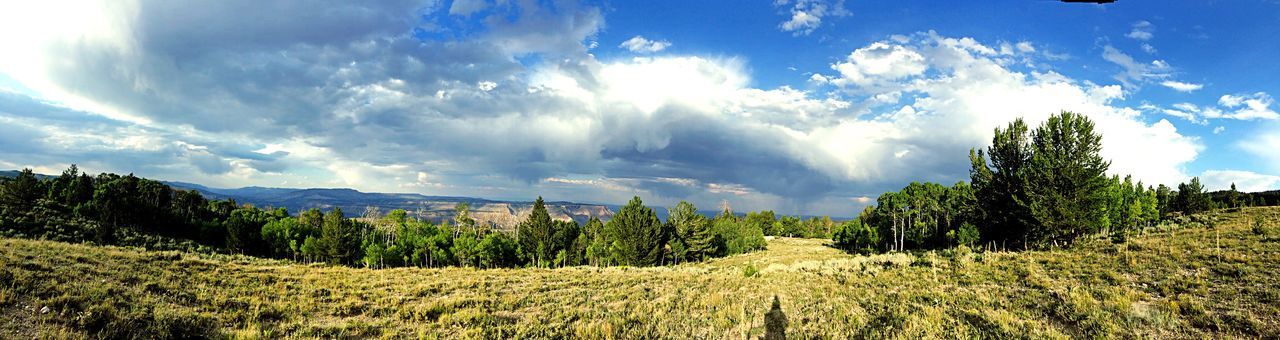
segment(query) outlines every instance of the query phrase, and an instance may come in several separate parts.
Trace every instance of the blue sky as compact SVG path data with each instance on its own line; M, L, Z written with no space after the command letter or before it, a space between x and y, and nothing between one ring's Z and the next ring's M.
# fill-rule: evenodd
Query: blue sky
M1275 100L1280 50L1280 3L1273 1L1120 1L1110 5L1067 4L1046 0L960 2L800 1L388 1L371 4L323 1L230 1L211 3L191 1L125 1L66 3L15 3L0 5L0 129L0 168L29 167L52 174L74 162L87 170L126 173L219 186L348 187L364 190L527 200L539 194L553 200L619 203L636 194L659 206L687 199L706 209L726 200L739 210L772 209L782 212L852 216L877 195L915 180L951 183L967 178L967 150L989 144L991 129L1019 116L1035 124L1060 109L1084 113L1097 122L1114 174L1130 174L1148 184L1175 184L1197 175L1213 190L1235 182L1244 190L1280 189L1280 127Z

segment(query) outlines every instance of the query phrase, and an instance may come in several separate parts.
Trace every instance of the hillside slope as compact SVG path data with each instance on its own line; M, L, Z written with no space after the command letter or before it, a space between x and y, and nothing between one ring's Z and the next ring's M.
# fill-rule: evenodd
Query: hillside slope
M240 257L163 252L0 238L0 337L104 335L110 337L141 335L152 337L195 335L259 337L359 337L382 336L470 338L515 337L617 337L734 338L755 337L782 326L790 337L946 337L1057 338L1278 337L1280 332L1280 232L1279 208L1257 208L1217 215L1217 228L1194 227L1153 230L1119 245L1099 238L1067 250L1018 253L953 251L869 256L849 256L825 246L826 240L771 239L768 250L701 263L661 268L592 268L476 270L459 268L375 270L303 265ZM1257 219L1267 221L1261 235L1252 228ZM779 308L770 312L774 297Z

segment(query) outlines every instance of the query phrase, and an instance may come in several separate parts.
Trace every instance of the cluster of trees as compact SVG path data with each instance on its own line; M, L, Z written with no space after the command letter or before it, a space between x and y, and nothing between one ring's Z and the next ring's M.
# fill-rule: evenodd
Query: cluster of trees
M195 191L177 191L162 183L129 175L123 176L107 173L91 176L81 172L73 165L59 176L43 179L39 178L28 168L0 184L0 230L15 235L69 241L93 241L104 244L115 244L124 230L191 240L216 247L254 247L258 229L264 221L287 215L283 210L265 211L238 206L232 201L208 201Z
M1237 190L1234 182L1229 190L1225 190L1209 193L1214 207L1217 208L1234 208L1254 206L1273 206L1280 205L1280 190L1267 191L1261 192L1241 192Z
M973 224L975 217L973 188L963 181L949 187L934 183L924 183L912 182L900 191L883 193L876 201L876 205L866 207L857 219L845 222L832 238L837 246L852 251L863 253L877 252L882 250L899 251L910 248L933 248L959 244L971 244L977 241L976 231Z
M777 217L773 211L761 211L746 214L745 220L761 227L765 235L772 236L815 238L831 238L837 227L837 223L828 216L818 217L812 217L805 219L799 216L785 216Z
M884 193L856 219L843 223L832 236L836 245L848 251L866 253L983 244L1002 248L1031 249L1067 245L1083 236L1109 232L1122 235L1140 227L1156 224L1169 213L1198 213L1213 208L1213 202L1196 177L1174 191L1163 185L1152 188L1129 177L1105 176L1110 164L1100 156L1101 136L1094 132L1094 123L1084 116L1062 111L1032 131L1020 118L995 131L992 146L984 150L970 150L971 183L959 182L949 187L934 183L911 183L900 191Z
M754 251L765 247L762 229L727 212L714 218L707 218L699 214L691 203L681 202L672 209L666 222L660 221L652 208L646 207L638 197L634 198L607 222L592 218L583 226L572 220L553 220L539 196L528 216L510 233L479 227L467 215L465 206L461 208L453 225L446 223L436 225L410 218L401 210L396 210L374 223L374 230L364 237L363 264L372 267L415 266L434 267L451 265L481 267L557 267L583 265L604 266L614 265L647 266L674 264Z
M394 210L383 216L347 219L338 207L327 212L312 208L292 217L287 210L238 205L234 200L207 200L196 191L178 191L162 183L129 175L101 174L95 177L80 173L74 165L60 176L42 179L28 169L0 183L0 234L76 242L89 241L105 244L128 244L118 236L127 231L187 240L224 251L259 256L373 267L417 266L424 267L456 266L489 267L604 265L650 266L695 261L765 249L764 230L787 235L808 235L825 232L835 225L830 220L814 219L807 223L797 218L774 219L772 212L752 213L741 219L728 210L713 218L701 216L690 202L679 202L664 223L636 196L607 223L593 218L584 227L572 220L553 220L539 197L528 217L512 232L492 230L470 218L466 204L458 205L454 220L436 224L410 217L404 210Z

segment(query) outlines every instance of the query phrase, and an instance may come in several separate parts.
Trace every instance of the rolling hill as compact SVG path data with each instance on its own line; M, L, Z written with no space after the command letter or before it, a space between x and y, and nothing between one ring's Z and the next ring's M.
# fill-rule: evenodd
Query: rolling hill
M755 338L772 332L800 338L1270 338L1280 337L1280 295L1275 284L1280 278L1280 208L1269 207L1208 214L1209 226L1154 226L1120 244L1102 237L1084 241L1068 249L1018 252L952 250L856 256L826 246L827 240L773 238L765 251L676 266L641 268L587 266L552 269L397 268L369 269L304 264L231 255L153 251L0 237L0 338L407 338Z

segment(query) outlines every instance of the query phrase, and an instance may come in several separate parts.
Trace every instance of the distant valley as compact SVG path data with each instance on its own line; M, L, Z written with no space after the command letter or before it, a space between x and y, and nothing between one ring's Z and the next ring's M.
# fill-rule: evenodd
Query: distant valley
M261 207L283 207L294 213L313 208L324 210L339 208L349 217L361 217L371 208L382 214L395 209L403 209L412 216L435 223L455 219L457 204L469 204L470 217L480 223L504 230L512 230L532 210L532 202L503 201L468 197L435 196L407 193L368 193L346 188L310 188L306 189L251 187L229 189L209 187L197 184L181 182L164 182L177 189L198 191L208 199L233 199L239 203L248 203ZM547 210L554 220L573 220L583 225L592 217L608 221L613 215L613 209L606 205L569 202L546 202Z

